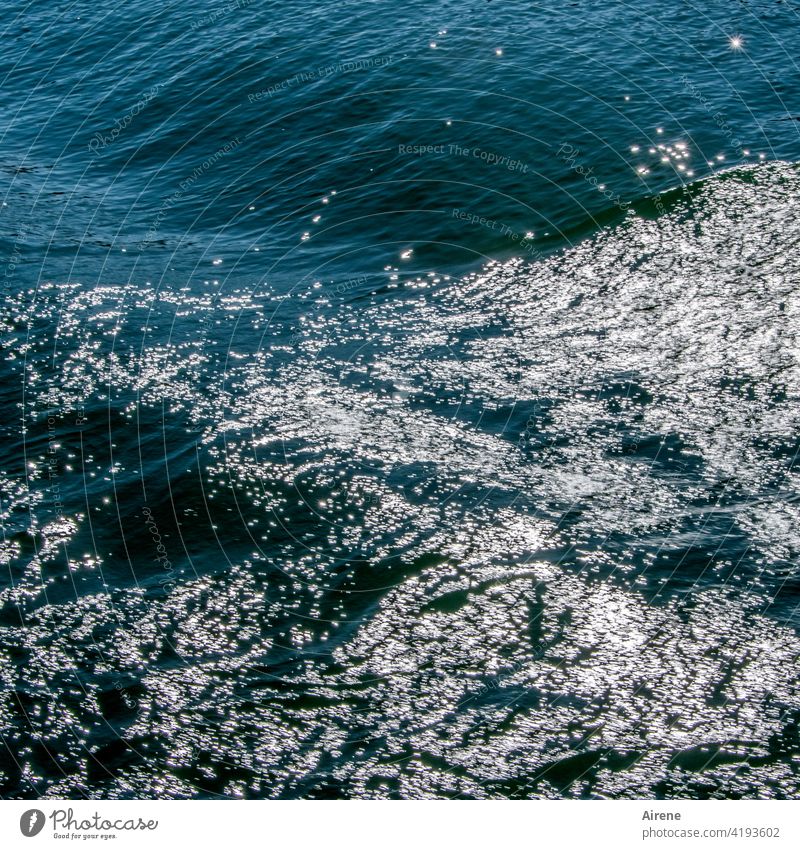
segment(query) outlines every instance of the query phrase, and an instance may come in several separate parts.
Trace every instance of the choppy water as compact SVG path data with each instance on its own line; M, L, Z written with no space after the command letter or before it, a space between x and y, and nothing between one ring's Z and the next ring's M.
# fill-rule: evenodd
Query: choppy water
M589 4L425 4L201 5L192 11L99 4L30 9L7 25L3 75L3 252L0 641L0 792L4 797L616 798L795 797L800 796L798 399L800 388L797 11L792 3L616 4L600 13Z

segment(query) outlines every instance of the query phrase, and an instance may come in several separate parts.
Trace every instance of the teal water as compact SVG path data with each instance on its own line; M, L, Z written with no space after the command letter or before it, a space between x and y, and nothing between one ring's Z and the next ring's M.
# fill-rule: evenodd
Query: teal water
M3 268L0 640L0 794L5 798L779 798L798 797L798 395L800 391L798 9L792 2L545 4L240 3L39 5L6 9L2 77L0 250Z

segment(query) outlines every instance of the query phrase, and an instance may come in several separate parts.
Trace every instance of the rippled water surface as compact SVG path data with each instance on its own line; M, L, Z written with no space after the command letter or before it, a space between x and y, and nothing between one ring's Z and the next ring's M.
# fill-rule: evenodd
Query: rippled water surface
M251 3L191 7L76 3L8 11L3 59L0 246L3 250L0 635L0 794L7 798L445 798L783 798L800 796L798 399L800 395L798 14L794 3L563 4L281 4Z

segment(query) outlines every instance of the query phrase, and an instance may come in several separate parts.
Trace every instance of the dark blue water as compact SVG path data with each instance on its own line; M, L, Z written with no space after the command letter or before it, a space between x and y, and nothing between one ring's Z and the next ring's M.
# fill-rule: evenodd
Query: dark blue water
M3 527L0 591L0 795L7 798L562 798L783 798L800 796L798 397L800 393L800 203L800 17L795 2L552 3L237 3L62 3L3 8L0 255L3 261L0 505Z

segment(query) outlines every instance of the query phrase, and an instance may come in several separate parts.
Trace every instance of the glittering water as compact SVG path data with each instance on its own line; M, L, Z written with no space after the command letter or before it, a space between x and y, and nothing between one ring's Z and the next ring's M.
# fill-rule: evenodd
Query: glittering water
M6 797L708 797L795 797L800 794L798 400L800 380L798 124L791 119L798 21L792 4L644 11L621 5L589 18L586 5L446 5L437 13L412 2L399 22L386 7L287 8L277 16L256 5L199 7L195 19L166 7L139 32L133 8L29 12L3 65L8 91L2 237L6 260L2 329L0 665L0 791ZM63 69L33 61L57 47ZM86 75L97 61L115 83Z

